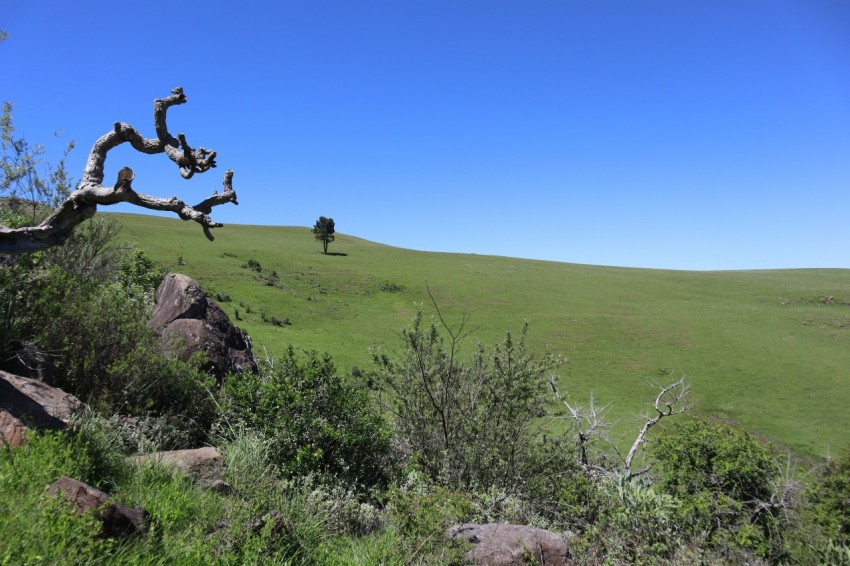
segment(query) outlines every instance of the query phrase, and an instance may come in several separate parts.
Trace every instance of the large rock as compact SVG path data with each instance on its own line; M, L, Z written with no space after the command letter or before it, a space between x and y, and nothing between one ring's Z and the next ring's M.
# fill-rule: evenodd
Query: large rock
M530 559L532 564L541 564L559 566L567 564L567 545L562 538L546 530L523 525L466 523L451 527L446 534L447 538L464 540L472 544L472 548L466 555L466 560L488 566L526 565L526 558Z
M120 503L113 502L108 494L78 480L66 476L62 477L48 487L47 493L55 496L61 495L72 504L77 515L90 511L101 522L103 535L112 537L137 533L143 534L147 532L149 523L149 515L145 510L137 508L129 508Z
M185 361L196 352L204 352L207 358L206 369L221 383L227 373L242 371L257 372L257 365L252 351L250 339L245 332L233 325L222 309L203 292L195 281L184 275L171 273L166 276L155 292L155 307L148 326L160 335L167 347L179 350L179 358Z
M43 429L61 429L67 425L72 414L82 407L82 402L74 396L40 381L0 371L0 445L5 443L15 446L22 442L27 426Z

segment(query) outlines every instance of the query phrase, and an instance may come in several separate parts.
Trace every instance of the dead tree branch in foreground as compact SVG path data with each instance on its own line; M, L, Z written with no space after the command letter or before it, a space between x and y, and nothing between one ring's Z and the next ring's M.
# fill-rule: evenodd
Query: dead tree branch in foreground
M655 415L647 415L645 422L629 451L624 463L624 473L628 477L644 474L647 469L632 473L632 462L639 448L645 441L650 428L656 425L664 418L684 413L690 408L685 402L690 389L685 382L685 376L661 388L653 405Z
M104 167L108 151L128 141L136 151L148 154L164 153L179 167L180 175L186 179L215 167L216 152L202 147L195 149L189 145L184 134L179 133L176 138L169 133L166 124L166 113L169 107L185 103L187 99L181 87L176 87L170 96L154 101L154 119L156 138L145 138L133 127L125 123L115 123L113 130L100 137L91 149L82 177L75 191L40 224L36 226L17 228L0 227L0 253L15 254L39 250L62 244L70 235L74 227L95 214L98 205L110 205L125 202L152 210L174 212L183 220L192 220L199 223L208 239L214 239L209 229L222 226L209 216L213 207L230 202L238 204L232 185L233 171L229 170L224 174L222 194L217 192L192 207L176 197L161 198L136 192L131 186L135 173L128 167L122 168L114 186L103 185Z

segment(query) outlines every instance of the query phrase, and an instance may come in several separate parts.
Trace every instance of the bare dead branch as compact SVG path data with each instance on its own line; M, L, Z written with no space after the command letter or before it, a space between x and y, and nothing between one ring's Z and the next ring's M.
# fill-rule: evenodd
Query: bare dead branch
M571 427L575 432L575 438L578 443L580 452L580 463L585 467L589 466L589 443L596 437L607 440L607 434L611 427L611 423L605 421L603 417L610 407L611 403L598 407L592 394L589 403L583 406L572 405L561 395L554 378L550 376L549 383L557 400L565 406L569 413L568 419L572 421Z
M665 386L661 387L653 405L654 414L645 416L646 420L629 451L624 462L624 472L627 477L644 474L648 469L632 473L632 462L639 448L643 444L650 429L665 418L686 412L691 407L684 402L691 389L685 384L685 375L676 381Z
M154 101L154 122L157 138L145 138L133 127L124 123L116 123L112 129L97 140L91 150L80 182L76 190L38 226L13 229L0 226L0 252L14 254L44 249L63 243L70 235L74 227L95 214L98 205L111 205L124 202L152 210L174 212L182 219L198 222L209 240L214 239L209 229L223 226L209 217L213 207L230 202L238 204L232 185L233 171L229 170L224 175L223 192L214 194L192 207L176 197L162 198L136 192L130 187L135 175L129 167L122 168L113 187L104 186L104 167L108 152L123 143L128 143L139 152L147 154L165 153L178 167L181 176L186 179L215 167L216 152L202 147L195 149L189 145L184 134L180 133L176 138L169 133L166 123L167 108L187 102L181 87L176 87L170 96Z

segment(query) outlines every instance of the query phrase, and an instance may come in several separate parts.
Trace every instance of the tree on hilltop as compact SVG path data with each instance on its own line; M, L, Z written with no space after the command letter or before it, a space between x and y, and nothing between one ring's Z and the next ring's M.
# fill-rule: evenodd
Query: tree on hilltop
M229 202L238 204L232 185L233 170L226 171L223 181L223 192L214 191L213 195L191 207L177 197L161 198L136 192L131 186L135 176L133 170L126 166L120 169L115 185L109 187L103 183L106 157L109 151L126 142L139 152L147 154L165 153L179 168L180 175L186 179L215 167L216 152L202 147L194 148L189 145L184 134L171 135L166 124L166 114L169 107L186 103L187 99L180 86L171 91L171 96L154 100L154 121L156 138L145 138L133 127L125 123L116 122L112 129L97 140L91 150L80 181L75 190L59 203L43 201L38 203L53 209L41 222L33 226L0 226L0 253L15 254L45 249L62 244L68 239L75 227L95 214L97 206L127 202L147 209L174 212L183 220L192 220L199 223L208 239L214 239L209 229L223 226L209 217L213 207ZM22 141L11 137L11 105L4 106L3 135L3 169L0 173L0 192L12 197L21 197L15 189L20 180L30 184L38 175L37 163L27 158L38 155L39 148L32 150ZM22 196L41 196L39 191ZM62 177L57 185L68 180Z
M335 224L333 219L320 216L316 222L312 230L316 239L322 241L324 253L327 254L327 251L329 243L334 241Z

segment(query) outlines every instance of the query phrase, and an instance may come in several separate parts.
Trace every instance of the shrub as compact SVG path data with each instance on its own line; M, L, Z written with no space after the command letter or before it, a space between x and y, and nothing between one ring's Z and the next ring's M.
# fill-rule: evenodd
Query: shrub
M122 266L122 274L118 281L104 281L39 265L0 270L0 305L8 306L10 315L3 328L6 359L13 357L15 345L25 341L36 345L45 355L53 369L51 382L107 414L121 413L143 416L179 416L207 427L213 421L214 407L204 389L208 377L193 365L162 356L159 341L145 325L148 309L146 301L133 291L154 280L139 270L146 262L143 255L133 254Z
M408 456L416 455L416 462L433 480L467 488L474 485L518 488L541 471L532 455L540 433L539 418L544 416L549 398L547 379L549 371L558 365L556 360L546 352L538 361L525 347L526 325L517 341L508 333L504 341L490 350L480 344L468 364L461 361L459 349L464 336L463 325L455 332L443 324L447 339L441 332L435 320L425 327L421 310L410 327L400 333L405 349L393 358L379 350L373 351L373 358L378 367L374 380L384 406L391 415L401 444L408 447Z
M761 444L747 434L725 425L713 425L697 419L678 424L671 433L658 439L651 449L657 468L661 473L660 488L675 497L679 503L677 518L691 540L703 541L710 546L728 546L752 551L765 558L778 559L784 551L782 509L770 504L778 469L769 448Z
M231 423L240 422L263 433L269 441L272 458L285 476L290 477L312 473L335 476L345 481L370 486L387 482L389 437L384 420L373 406L366 390L356 386L337 373L331 358L313 351L306 352L302 361L291 346L285 357L266 367L261 375L245 374L231 377L224 386L225 398L229 405L226 416Z

